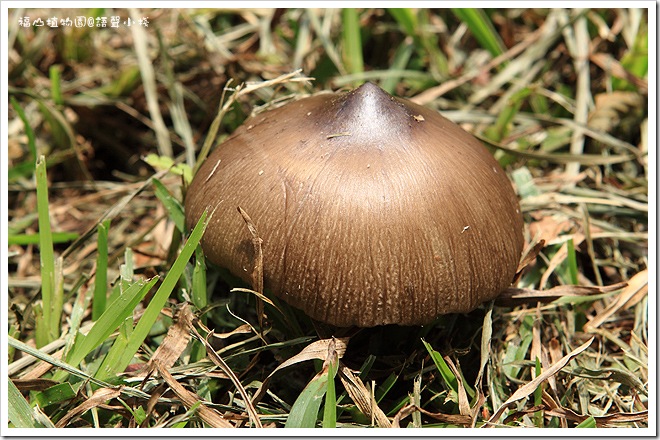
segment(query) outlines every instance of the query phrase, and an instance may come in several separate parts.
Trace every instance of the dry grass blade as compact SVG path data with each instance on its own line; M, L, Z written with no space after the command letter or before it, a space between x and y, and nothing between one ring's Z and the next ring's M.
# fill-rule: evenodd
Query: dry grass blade
M260 294L263 294L263 260L262 241L257 232L256 227L247 212L239 206L237 209L245 222L250 233L251 239L255 254L254 263L254 267L251 275L252 279L252 285L255 291ZM264 311L264 305L262 300L258 296L256 304L258 320L260 332L263 333Z
M191 330L196 337L205 347L207 354L213 363L217 365L230 379L241 395L244 401L250 420L254 426L259 428L263 427L256 411L247 392L234 372L229 367L226 363L217 353L209 343L208 340L202 337L192 325Z
M133 26L131 29L134 40L135 52L137 57L146 99L150 115L153 123L160 155L168 157L173 157L173 151L169 136L169 132L162 116L158 102L158 95L156 81L156 76L152 62L149 58L147 44L147 34L142 26ZM140 18L138 12L134 7L129 10L132 19L137 22Z
M189 304L185 303L179 311L177 322L169 328L166 336L162 343L157 349L142 371L146 371L148 375L152 372L157 363L163 368L167 369L171 368L186 348L191 338L189 330L195 317L192 312Z
M546 269L541 278L538 285L541 288L545 286L548 281L550 277L564 260L568 257L568 246L567 241L562 244L560 248L552 258L548 264ZM575 246L577 246L583 242L585 238L584 234L579 233L575 233L572 238Z
M334 344L334 350L337 355L337 359L341 359L345 353L349 338L332 338L330 339L325 339L313 342L304 348L301 352L285 361L269 374L258 389L252 400L252 404L255 405L262 399L266 392L268 387L268 383L275 373L285 368L298 363L310 360L317 359L327 361L330 352L329 347Z
M155 365L157 370L172 390L188 409L202 400L195 394L189 391L184 387L169 373L165 367L156 362ZM223 416L213 409L201 403L200 404L196 411L201 419L212 427L219 428L233 428L234 426L229 422L223 418Z
M449 356L443 356L445 361L457 380L458 394L458 400L459 410L461 415L466 416L471 414L468 397L463 382L462 375Z
M648 295L648 268L635 275L629 280L625 289L612 304L596 316L585 325L585 330L589 331L597 328L610 317L620 310L628 308L640 301L644 296Z
M616 426L617 423L631 423L648 422L648 411L642 411L640 412L626 414L620 413L616 413L603 416L593 416L597 427L603 428ZM579 423L583 422L591 416L581 415L569 409L560 407L556 408L548 409L545 410L545 414L549 416L553 416Z
M522 256L517 269L516 278L521 274L522 270L534 261L535 261L540 252L545 245L545 240L542 239L533 245L530 244L524 252L523 256Z
M35 378L37 379L11 379L11 380L19 391L42 391L53 386L58 384L59 382L53 380L47 379Z
M370 392L359 377L355 376L351 370L344 365L340 363L339 376L341 381L348 394L361 412L369 418L373 418L379 427L392 427L392 424L384 413L375 403Z
M594 339L592 336L588 341L565 356L558 362L554 364L535 378L526 384L522 386L502 404L489 420L482 427L492 427L499 419L508 406L517 401L528 396L534 392L540 384L558 372L572 359L590 346Z
M484 143L496 149L500 150L517 157L547 161L552 163L563 164L577 163L584 166L607 165L628 162L637 158L634 155L624 154L615 155L587 154L565 153L545 153L533 151L519 150L501 144L493 141L478 133L471 134ZM600 140L604 138L609 140L610 138L605 134L585 129L584 133ZM543 120L542 116L536 115L538 119ZM566 126L571 124L564 121ZM631 147L628 143L625 147Z
M589 55L589 60L600 67L600 68L616 77L627 80L635 85L640 93L644 94L648 93L648 84L647 80L638 77L627 71L621 64L621 63L609 54L603 53L594 53Z
M397 413L392 422L392 428L400 428L400 421L414 412L420 412L420 413L436 420L440 422L455 425L470 426L471 421L469 416L461 415L438 413L433 413L411 404L405 406Z
M107 401L119 397L122 388L101 388L94 392L92 396L81 404L69 412L61 419L57 422L56 427L61 428L65 427L70 421L91 409L99 406L105 403Z
M515 288L511 287L504 290L496 300L496 304L502 306L509 306L519 304L535 304L538 302L544 303L553 301L559 298L570 296L582 296L593 295L612 292L626 287L627 282L622 282L607 286L589 286L567 285L559 286L546 290L540 290L524 288Z

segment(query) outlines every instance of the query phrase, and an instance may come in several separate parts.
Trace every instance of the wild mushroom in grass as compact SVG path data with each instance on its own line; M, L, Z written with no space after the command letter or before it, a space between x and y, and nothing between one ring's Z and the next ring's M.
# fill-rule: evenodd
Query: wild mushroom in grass
M321 94L293 102L250 118L213 152L199 170L188 190L185 203L187 223L192 226L206 208L215 211L201 244L208 258L249 283L254 265L254 247L238 206L249 214L262 241L265 288L313 318L333 325L370 327L385 324L418 325L428 323L441 314L467 312L496 296L512 282L523 247L523 222L517 198L503 170L478 140L434 111L390 95L370 82L344 94Z

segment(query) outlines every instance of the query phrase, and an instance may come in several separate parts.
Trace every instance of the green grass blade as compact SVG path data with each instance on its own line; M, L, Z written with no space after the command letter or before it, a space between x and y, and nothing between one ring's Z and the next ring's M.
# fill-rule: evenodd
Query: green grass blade
M158 279L157 276L146 283L138 281L132 284L117 300L112 303L96 322L89 332L85 337L80 336L80 340L75 342L71 353L66 359L71 365L76 366L83 360L86 355L99 346L114 332L125 319L132 315L133 311L137 305L150 289L154 286Z
M148 335L151 328L156 321L165 303L171 294L202 237L206 227L207 212L204 212L181 251L179 256L175 261L165 278L153 297L136 326L130 337L118 367L119 372L124 370L129 364L135 354Z
M49 70L49 74L51 85L51 97L56 105L62 105L64 102L61 92L61 67L58 65L52 65Z
M595 428L597 427L595 419L593 416L590 416L582 422L575 427L579 428Z
M98 320L106 309L108 284L107 286L108 255L108 233L110 225L110 220L108 219L99 224L97 230L98 234L97 241L97 252L96 269L94 287L94 294L92 304L92 320Z
M388 8L388 13L394 18L408 36L415 36L418 25L417 17L414 12L411 8Z
M454 374L446 363L441 354L433 349L431 345L422 339L422 341L434 362L443 379L449 388L458 394L458 381Z
M20 428L34 428L38 426L34 422L34 418L32 414L32 410L29 404L11 380L8 377L7 400L8 418L13 427Z
M203 310L208 304L207 289L206 264L204 254L201 246L198 246L195 252L195 263L192 276L192 290L191 295L193 303L199 310Z
M391 66L391 70L397 71L398 70L404 71L407 66L415 48L414 44L403 42L396 50ZM395 89L397 85L401 80L401 77L391 76L384 79L381 83L381 88L391 94L395 93Z
M66 382L57 384L50 387L45 390L35 394L33 399L42 409L49 405L62 402L74 398L76 393L70 384Z
M293 404L289 415L285 424L285 428L315 428L321 403L327 390L327 383L329 379L329 371L325 369L322 373L314 377L307 385Z
M184 210L181 204L158 179L154 178L153 181L156 196L161 201L168 212L170 217L180 232L185 232L185 215Z
M361 37L358 13L356 9L352 8L346 8L342 10L343 28L342 32L344 61L347 72L351 74L363 72L364 68Z
M14 244L22 246L26 246L32 244L39 244L40 240L40 234L12 234L8 236L8 244L10 245ZM77 239L81 235L77 233L65 232L52 232L51 236L53 244L58 244L71 242Z
M500 37L489 18L482 9L466 8L451 8L455 15L465 24L466 24L480 45L490 53L494 57L503 53L506 49Z
M578 269L577 264L576 253L573 239L572 238L567 241L567 261L570 280L573 285L578 285Z
M528 88L524 88L516 93L510 98L509 103L500 113L497 118L495 124L489 127L484 131L484 135L495 142L499 142L508 135L514 119L527 98L531 94L531 90Z
M129 315L120 326L118 334L108 352L98 368L94 374L95 378L103 380L110 378L118 372L123 353L126 349L127 344L133 329L133 319Z
M334 381L338 368L338 362L335 360L328 363L328 376L325 400L323 422L322 424L323 428L336 428L337 410L336 406L337 402L336 400L335 379Z
M67 363L53 357L45 353L14 338L8 337L8 343L9 345L27 354L50 364L76 376L84 380L88 380L93 383L102 387L111 387L112 385L106 382L98 380L77 368L73 367ZM141 397L149 397L146 393L138 392Z
M61 313L63 309L54 307L62 302L62 298L57 298L64 293L57 290L56 285L55 260L49 214L48 187L45 156L41 155L36 162L36 181L38 218L40 245L40 253L42 288L42 305L41 314L36 316L36 343L39 348L59 337Z
M375 395L376 403L380 403L381 401L393 387L397 381L399 377L396 373L391 373L385 380L376 390Z
M27 143L32 159L36 160L37 156L37 152L35 136L34 132L31 126L23 109L15 98L11 95L10 100L12 106L23 123L28 142Z
M544 383L541 383L534 392L534 405L537 406L542 405L542 398L544 386ZM543 427L543 422L544 418L543 415L543 411L540 410L535 412L533 417L535 426L541 428ZM540 359L536 356L535 363L535 377L538 377L542 372L541 363Z

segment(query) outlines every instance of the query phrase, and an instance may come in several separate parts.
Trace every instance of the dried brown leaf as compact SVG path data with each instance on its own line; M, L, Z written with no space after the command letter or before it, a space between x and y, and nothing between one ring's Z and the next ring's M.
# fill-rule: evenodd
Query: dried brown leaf
M209 331L213 338L222 339L226 339L237 334L247 334L252 333L252 327L248 324L243 324L229 332L223 333L217 333Z

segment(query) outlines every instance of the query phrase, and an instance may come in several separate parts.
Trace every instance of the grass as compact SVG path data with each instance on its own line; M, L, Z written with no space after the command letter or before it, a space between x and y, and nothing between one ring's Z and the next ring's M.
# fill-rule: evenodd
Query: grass
M149 28L17 27L26 10L9 10L8 208L7 355L9 427L410 427L414 428L527 427L649 427L652 376L654 295L647 294L655 255L649 255L649 207L654 151L648 136L648 12L638 9L356 9L249 9L81 10L72 15L149 17ZM182 204L186 187L204 157L252 113L318 91L352 87L367 79L389 91L439 111L482 140L505 168L519 194L529 252L514 287L470 314L441 316L425 327L384 326L371 329L334 329L315 322L268 292L250 290L223 270L206 263L199 243L206 221L187 231ZM42 16L64 16L65 10L44 10Z

